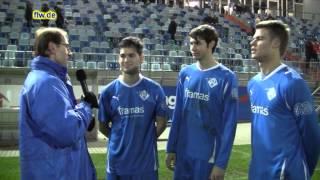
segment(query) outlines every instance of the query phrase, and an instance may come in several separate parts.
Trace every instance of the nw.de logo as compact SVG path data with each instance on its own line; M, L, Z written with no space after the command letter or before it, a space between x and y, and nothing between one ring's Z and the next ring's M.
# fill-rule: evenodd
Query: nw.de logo
M55 11L51 10L47 11L48 12L43 12L39 10L35 10L32 12L32 16L33 20L55 20L57 19L57 15Z

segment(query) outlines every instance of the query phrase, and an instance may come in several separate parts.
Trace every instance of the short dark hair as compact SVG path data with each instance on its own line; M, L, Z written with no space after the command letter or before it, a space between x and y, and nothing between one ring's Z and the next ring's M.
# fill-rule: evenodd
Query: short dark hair
M47 28L42 28L38 29L35 33L34 54L37 56L43 56L48 57L48 54L46 54L46 49L47 51L48 47L49 42L52 42L56 44L61 44L64 38L64 36L67 36L67 32L59 28L51 27Z
M143 44L140 38L131 36L129 36L124 38L120 41L119 46L119 48L132 48L136 49L137 53L140 55L142 54L143 50Z
M215 28L212 26L205 24L203 25L201 25L191 30L190 34L189 32L189 37L190 37L196 40L201 39L205 40L208 45L211 41L215 41L215 44L213 48L212 47L212 51L213 53L218 43L218 34Z
M256 24L256 29L260 29L263 28L267 29L269 31L272 38L279 38L280 42L280 55L283 56L287 48L289 39L290 30L289 26L280 20L264 20L266 21L262 21Z

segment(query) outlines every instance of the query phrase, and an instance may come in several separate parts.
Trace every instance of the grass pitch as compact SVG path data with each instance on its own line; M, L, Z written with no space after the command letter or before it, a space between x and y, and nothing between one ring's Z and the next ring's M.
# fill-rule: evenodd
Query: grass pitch
M234 145L233 148L232 153L226 173L225 180L246 180L247 178L248 166L250 158L250 145ZM9 180L20 180L19 158L17 157L0 157L0 179ZM106 154L90 154L93 160L97 171L98 179L101 180L105 180L105 164ZM165 151L159 151L159 159L160 163L159 176L159 180L171 180L173 173L166 168L164 163L165 161ZM318 163L316 170L311 180L320 180L320 163Z

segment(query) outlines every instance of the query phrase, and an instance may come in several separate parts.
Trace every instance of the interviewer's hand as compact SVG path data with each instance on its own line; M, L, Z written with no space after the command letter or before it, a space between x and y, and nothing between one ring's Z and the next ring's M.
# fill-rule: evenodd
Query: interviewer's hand
M92 118L89 125L87 129L88 131L92 131L94 129L95 125L95 116L92 116Z
M90 104L92 108L98 108L98 103L96 95L92 92L89 92L85 94L84 101L85 101Z
M168 169L173 171L175 167L176 161L176 154L174 153L167 153L166 158L166 165Z

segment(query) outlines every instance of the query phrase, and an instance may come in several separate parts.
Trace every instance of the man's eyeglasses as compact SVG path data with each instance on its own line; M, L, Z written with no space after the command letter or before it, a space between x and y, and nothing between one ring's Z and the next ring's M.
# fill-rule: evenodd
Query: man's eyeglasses
M66 50L71 51L71 49L70 44L62 43L59 45L63 45L68 49Z

